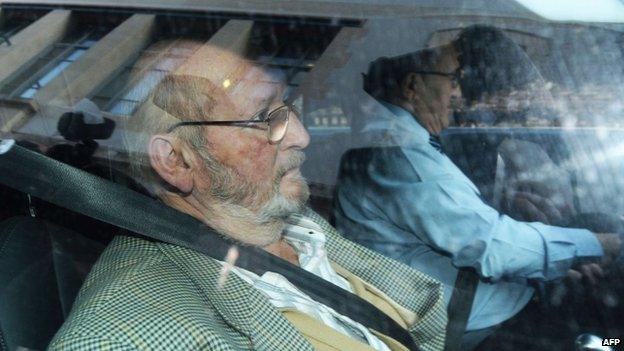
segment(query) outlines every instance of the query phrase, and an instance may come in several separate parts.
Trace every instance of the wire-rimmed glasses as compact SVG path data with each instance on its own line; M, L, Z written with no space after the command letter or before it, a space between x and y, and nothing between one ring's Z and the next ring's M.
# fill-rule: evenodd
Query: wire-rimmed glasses
M285 104L272 110L268 113L266 118L257 120L253 118L249 120L233 120L211 121L183 121L173 124L166 132L170 133L175 129L182 126L212 125L221 126L236 126L246 128L251 128L267 130L267 136L269 143L274 144L281 142L285 135L288 128L289 118L291 113L292 113L299 117L299 114L293 106ZM265 129L261 125L266 125Z

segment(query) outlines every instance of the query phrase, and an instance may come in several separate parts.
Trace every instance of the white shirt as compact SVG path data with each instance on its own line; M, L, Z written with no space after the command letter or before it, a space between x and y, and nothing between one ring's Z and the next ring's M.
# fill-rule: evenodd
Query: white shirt
M369 331L365 326L337 312L331 308L315 301L292 284L282 275L272 272L267 272L260 276L241 268L234 266L232 271L255 288L266 295L271 303L279 309L294 309L318 320L337 331L366 344L379 351L390 351L386 344ZM350 283L336 273L329 263L325 246L326 238L325 234L319 226L310 219L301 215L293 215L287 221L287 225L284 230L284 238L297 252L300 267L340 287L353 293Z

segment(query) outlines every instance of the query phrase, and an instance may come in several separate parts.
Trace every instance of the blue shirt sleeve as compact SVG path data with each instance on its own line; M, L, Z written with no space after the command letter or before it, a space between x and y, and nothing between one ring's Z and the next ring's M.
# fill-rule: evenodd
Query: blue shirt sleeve
M500 213L482 200L475 186L445 156L433 154L428 150L398 148L398 152L385 153L372 159L365 173L369 180L363 195L379 209L384 217L402 230L413 234L426 244L451 256L454 266L473 266L483 277L495 281L501 279L524 279L551 280L564 276L576 258L602 256L602 249L594 234L587 230L557 227L538 223L520 222Z

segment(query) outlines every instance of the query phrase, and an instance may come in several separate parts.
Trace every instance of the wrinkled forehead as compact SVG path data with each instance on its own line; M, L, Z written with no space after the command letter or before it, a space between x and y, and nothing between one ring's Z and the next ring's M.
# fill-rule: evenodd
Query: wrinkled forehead
M270 102L276 99L282 99L284 95L286 87L286 79L285 75L281 70L268 68L255 65L251 65L250 67L240 79L232 78L226 78L221 82L221 86L230 91L232 95L239 95L244 94L250 99L258 103Z
M279 70L261 66L245 58L241 54L208 44L202 44L196 52L174 71L173 75L183 75L204 78L215 88L227 94L251 93L250 98L263 98L283 91L285 84L285 75Z

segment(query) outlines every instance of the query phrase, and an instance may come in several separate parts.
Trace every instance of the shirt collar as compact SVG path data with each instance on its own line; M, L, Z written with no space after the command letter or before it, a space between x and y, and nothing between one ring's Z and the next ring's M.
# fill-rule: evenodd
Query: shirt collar
M373 114L362 130L363 133L382 133L391 136L397 142L401 144L408 143L427 143L429 140L429 132L419 124L417 120L410 112L399 106L386 102L380 102L379 106Z
M326 245L326 235L322 228L310 218L299 214L294 214L287 218L283 234L284 240L290 244L297 253L300 267L305 270L314 274L348 291L352 291L350 283L345 279L337 274L331 265L328 257ZM241 268L234 267L234 271L239 273L244 271L244 275L248 277L253 277L252 281L256 279L263 279L266 274L269 273L268 277L275 273L266 272L261 278L254 274Z

